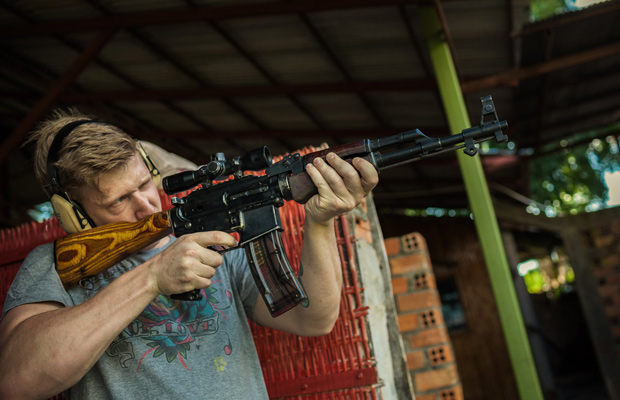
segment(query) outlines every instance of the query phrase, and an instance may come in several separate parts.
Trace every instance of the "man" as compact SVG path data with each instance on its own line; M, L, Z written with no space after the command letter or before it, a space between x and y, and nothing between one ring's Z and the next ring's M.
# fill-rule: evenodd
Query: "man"
M342 277L332 218L354 208L378 182L377 171L367 162L358 158L351 165L331 153L324 162L318 159L306 168L319 192L306 203L305 238L301 257L304 273L302 280L310 301L306 306L298 306L276 318L272 318L253 281L243 251L231 251L222 256L208 247L213 246L236 246L235 238L225 232L201 232L176 238L168 236L98 275L82 280L78 286L65 290L54 270L53 244L38 247L25 260L7 296L0 327L0 398L13 399L47 398L70 388L70 398L191 398L264 399L267 395L247 319L262 325L300 335L321 335L329 333L338 315ZM162 209L154 180L153 166L147 156L139 151L136 141L116 127L73 112L68 114L58 113L41 124L30 140L36 141L35 170L39 182L50 196L63 227L70 231L122 221L134 222ZM168 296L193 289L203 289L204 299L199 302L174 301Z

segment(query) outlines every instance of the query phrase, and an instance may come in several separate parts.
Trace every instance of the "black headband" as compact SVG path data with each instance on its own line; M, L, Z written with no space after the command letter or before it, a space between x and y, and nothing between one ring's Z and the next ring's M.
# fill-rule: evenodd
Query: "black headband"
M60 176L57 169L54 164L59 161L60 154L65 138L77 127L83 124L92 123L100 123L100 121L90 120L78 120L69 123L62 127L56 135L48 151L47 162L47 172L52 188L56 191L63 190L60 181Z

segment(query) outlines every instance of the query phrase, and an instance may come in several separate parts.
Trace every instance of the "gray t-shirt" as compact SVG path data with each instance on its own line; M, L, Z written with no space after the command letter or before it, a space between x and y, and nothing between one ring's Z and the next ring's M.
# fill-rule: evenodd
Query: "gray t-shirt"
M196 302L176 301L162 295L155 299L112 343L94 367L68 393L70 399L138 399L151 398L180 399L268 399L259 361L247 318L252 316L252 308L258 297L258 290L252 278L244 252L238 249L224 254L224 262L216 271L211 288L202 291L203 300ZM137 253L102 273L84 280L77 286L65 291L56 272L53 257L53 244L46 244L32 251L22 265L6 297L2 314L19 305L36 302L53 301L72 306L84 302L123 273L148 260L167 246Z

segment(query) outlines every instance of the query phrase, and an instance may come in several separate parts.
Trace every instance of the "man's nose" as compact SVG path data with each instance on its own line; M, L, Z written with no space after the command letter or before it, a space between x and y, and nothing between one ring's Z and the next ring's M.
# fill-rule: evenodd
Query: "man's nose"
M149 197L145 194L140 194L136 196L135 203L135 214L137 219L139 220L148 216L156 212L155 206L151 203Z

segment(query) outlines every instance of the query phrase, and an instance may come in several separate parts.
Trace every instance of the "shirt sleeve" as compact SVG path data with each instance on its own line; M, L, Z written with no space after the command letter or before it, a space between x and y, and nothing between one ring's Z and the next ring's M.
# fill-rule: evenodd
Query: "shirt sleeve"
M64 288L55 268L53 243L49 243L36 248L26 257L10 287L4 302L2 313L0 319L4 318L7 312L18 306L26 304L51 301L60 303L67 307L73 305L71 298Z

